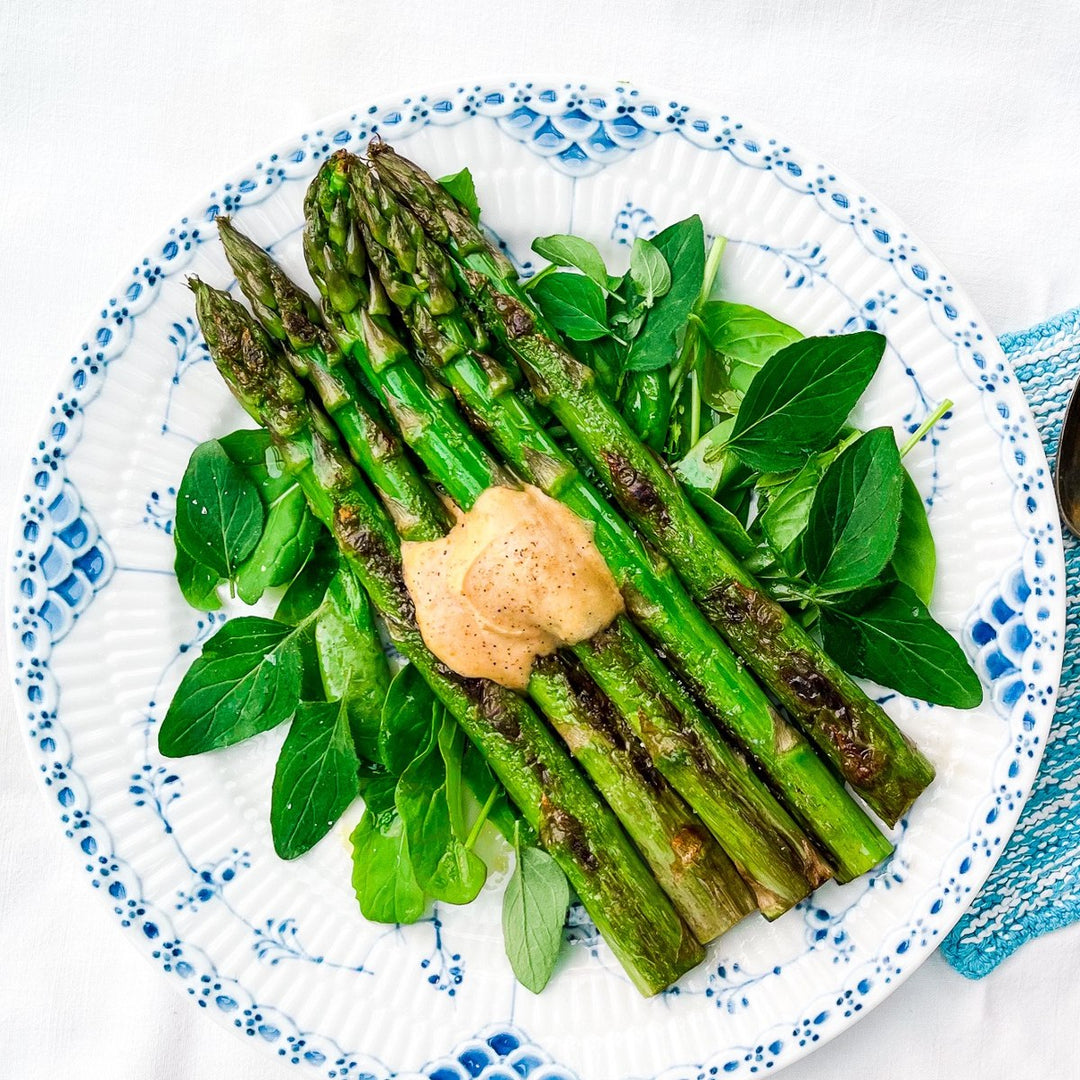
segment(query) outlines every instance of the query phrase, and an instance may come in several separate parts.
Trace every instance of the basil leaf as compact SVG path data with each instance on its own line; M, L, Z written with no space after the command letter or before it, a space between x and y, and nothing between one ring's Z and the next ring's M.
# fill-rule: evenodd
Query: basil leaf
M609 321L612 331L623 341L630 341L642 330L648 312L643 302L637 307L631 308L615 306L614 312L609 315Z
M751 555L755 547L754 542L737 516L727 507L709 495L688 487L687 492L690 501L714 534L739 560L744 560Z
M537 282L532 294L547 319L560 331L574 341L589 341L606 336L609 332L606 320L606 307L603 294L599 286L589 278L576 274L559 272L551 274Z
M407 663L392 679L383 702L378 740L378 759L392 775L399 776L427 744L432 735L436 705L435 696L416 667Z
M264 429L241 429L222 437L219 441L231 461L242 469L257 489L266 511L266 519L257 546L235 573L236 592L245 603L254 604L266 589L290 582L307 560L321 528L310 512L301 489L293 477L286 472L281 455Z
M750 518L753 507L754 495L751 485L747 482L735 483L720 490L713 499L728 510L742 525L744 529L749 529ZM749 476L746 480L753 478Z
M772 549L782 559L793 573L797 570L785 557L798 542L805 532L814 496L830 458L825 455L815 455L786 483L770 489L765 506L757 520L761 532Z
M897 543L893 552L891 564L897 578L909 586L924 604L929 604L932 597L936 570L936 553L934 540L929 527L926 506L909 473L904 469L901 493L901 507Z
M769 359L751 382L735 421L729 445L747 465L763 472L800 468L810 454L824 450L833 441L874 374L885 349L885 337L874 332L864 331L850 334L805 338L782 348Z
M262 428L254 429L240 429L223 436L218 440L230 459L240 467L257 486L265 506L269 506L294 485L295 481L285 470L281 454L273 444L269 432Z
M462 766L466 740L464 733L448 711L443 717L437 736L437 744L444 768L448 811L453 832L456 837L463 841L467 838L470 831L465 819L465 811Z
M874 580L886 566L896 545L901 501L902 467L892 428L880 427L867 432L846 448L827 469L813 497L803 547L808 576L817 587L815 592L846 592Z
M221 600L216 588L224 581L217 573L207 567L188 553L185 549L177 544L175 548L174 570L180 590L189 605L199 610L212 611L221 607Z
M591 242L576 236L564 234L557 234L536 238L532 244L532 250L555 266L577 268L605 292L610 291L611 282L602 257L597 249Z
M395 793L395 805L404 825L414 872L418 883L426 892L431 893L430 885L441 860L451 843L452 833L446 795L446 777L435 731L431 731L420 753L409 763L399 777ZM438 706L436 722L441 724L442 707Z
M275 851L282 859L293 859L306 852L323 838L359 793L358 771L360 764L352 741L347 713L342 702L308 702L300 705L278 757L272 789L270 820Z
M699 315L706 338L711 346L731 361L758 369L780 349L803 338L800 332L763 311L748 305L713 299L702 305Z
M324 529L318 536L310 556L283 594L274 615L276 621L295 625L310 616L322 603L330 581L338 569L339 561L338 548L329 533Z
M671 287L652 307L642 330L632 344L626 364L627 371L652 370L668 366L675 357L676 349L675 342L676 334L683 329L701 290L705 265L705 250L704 231L700 217L695 215L664 230L650 241L664 258L670 271Z
M806 568L802 557L801 540L806 529L813 500L824 473L845 447L863 433L855 432L841 438L839 442L825 451L814 455L795 473L759 474L755 484L759 501L758 515L754 524L754 531L763 537L770 550L783 564L788 574L803 575Z
M291 581L309 558L322 527L310 512L304 495L298 484L294 483L270 505L261 537L251 554L238 569L235 579L237 595L246 603L254 605L267 588L283 585Z
M723 413L736 415L753 378L768 359L781 348L801 338L800 332L758 309L745 305L716 300L702 305L699 312L703 334L711 347L702 366L702 397L712 407Z
M300 702L324 702L328 699L321 678L315 639L315 626L310 620L296 627L295 641L301 656L301 669L302 673L299 696Z
M374 763L380 760L378 747L382 710L391 678L387 659L368 598L348 568L343 567L331 581L317 619L314 633L319 667L326 698L343 702L356 749L363 758Z
M265 513L258 491L241 468L234 463L216 439L199 445L191 455L178 492L175 523L175 538L177 545L208 569L217 573L220 578L231 579L237 568L256 546L262 531Z
M454 174L443 177L437 182L467 210L473 222L478 223L480 216L480 208L477 197L475 183L470 170L466 167Z
M158 732L158 750L166 757L186 756L233 744L288 720L298 705L301 682L301 661L294 628L259 617L242 617L227 621L205 646L180 683Z
M487 869L484 863L471 849L468 843L472 831L466 823L463 793L462 761L466 742L464 733L450 714L445 712L438 736L438 745L444 769L446 798L451 829L451 837L447 848L439 862L427 889L433 898L456 904L466 904L475 899L486 881Z
M450 843L440 859L426 888L432 899L456 905L470 904L478 895L486 882L487 869L482 859L455 837L451 837Z
M504 892L502 918L505 950L517 980L534 993L540 993L548 982L556 964L563 941L563 930L570 899L569 888L565 875L551 856L537 847L522 847L518 839L514 871Z
M353 861L352 883L362 915L373 922L406 924L416 922L423 914L425 907L424 893L417 883L412 869L404 827L394 805L395 780L391 778L378 778L364 785L365 810L350 838Z
M296 481L285 471L283 461L265 429L242 429L197 447L189 462L178 498L174 535L177 549L176 570L180 589L192 605L208 611L220 605L216 586L230 579L242 601L254 604L267 588L290 582L304 563L321 528L311 514Z
M852 597L842 606L822 606L820 622L825 650L848 672L871 679L906 695L932 703L960 708L973 708L982 701L984 689L956 640L932 618L925 605L906 583L895 582L865 596Z
M677 476L687 487L707 495L714 495L721 487L725 486L742 466L736 455L728 450L727 446L734 424L734 418L729 418L709 429L673 467Z
M645 306L651 308L656 300L669 292L672 284L672 273L661 251L652 243L639 237L634 240L630 257L629 274L644 300Z

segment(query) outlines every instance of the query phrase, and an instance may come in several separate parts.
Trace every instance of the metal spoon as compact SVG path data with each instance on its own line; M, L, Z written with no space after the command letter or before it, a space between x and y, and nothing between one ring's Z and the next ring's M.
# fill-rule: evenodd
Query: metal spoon
M1080 537L1080 397L1080 383L1074 388L1067 407L1060 436L1054 472L1055 491L1062 519L1067 528L1075 535Z

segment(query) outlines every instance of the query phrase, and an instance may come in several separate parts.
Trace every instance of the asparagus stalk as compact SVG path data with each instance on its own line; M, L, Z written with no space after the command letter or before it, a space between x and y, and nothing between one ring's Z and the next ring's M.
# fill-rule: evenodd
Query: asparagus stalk
M397 534L391 521L340 447L335 431L323 413L307 401L304 389L276 355L270 338L229 295L193 279L199 321L215 363L244 409L270 431L291 474L296 476L315 515L326 524L383 619L394 644L417 668L488 762L544 846L562 868L602 934L638 989L648 996L668 986L703 958L703 950L642 862L609 808L597 797L543 723L522 698L487 680L463 679L448 671L423 645L402 578Z
M648 631L729 731L746 747L802 825L826 852L843 881L858 875L884 858L892 848L799 732L787 724L699 611L668 564L648 551L632 530L561 449L513 391L512 382L492 358L476 351L482 341L455 295L455 279L440 249L431 242L407 209L396 203L365 168L354 166L349 172L359 191L358 208L370 236L369 252L392 299L401 305L412 332L472 416L478 418L494 443L522 474L595 525L595 540L627 597L632 616ZM705 723L698 736L718 743L714 729Z
M379 418L380 410L375 400L352 376L333 337L324 328L317 308L308 296L288 278L267 252L239 231L225 215L215 219L226 257L261 326L287 349L286 354L297 376L311 384L328 416L333 420L355 458L357 448L363 448L364 460L356 460L377 491L402 540L427 539L434 521L444 530L452 523L449 513L427 484L421 481L398 440L391 435Z
M934 777L934 767L886 714L761 587L714 535L695 510L676 480L634 435L620 415L596 389L593 373L566 351L517 282L514 271L446 191L419 168L382 144L371 147L380 175L416 211L431 234L448 244L461 265L468 292L481 309L487 326L518 360L540 401L549 406L606 483L625 512L674 564L707 617L790 713L843 777L888 824L895 824Z
M659 767L716 836L755 891L761 909L771 918L781 913L829 873L806 838L741 757L728 746L624 618L615 624L621 642L599 659L579 647L578 655L591 675L625 715ZM406 441L413 445L435 477L461 506L468 508L484 489L500 481L498 469L446 397L428 395L426 378L385 319L364 310L359 300L366 288L348 267L350 253L357 246L349 237L356 227L344 157L338 156L324 166L308 191L306 245L309 267L323 295L327 323L397 418ZM863 859L867 868L886 854L889 846L849 798L847 803L879 849ZM780 721L765 703L771 740ZM637 673L646 670L648 683L658 692L644 694ZM846 799L842 787L826 772L831 791ZM439 446L457 446L458 453L448 456L434 451ZM698 764L697 780L689 782L690 762ZM384 294L376 285L371 296L373 304ZM698 616L698 621L713 640L711 628ZM713 658L707 650L701 663L712 664ZM857 832L850 844L862 842ZM834 814L829 803L823 813Z
M702 943L714 939L756 907L753 896L717 842L659 773L624 718L580 666L564 657L551 657L536 664L528 692L609 803L669 897ZM323 328L316 308L262 250L225 219L218 219L219 232L229 261L266 330L285 343L294 369L314 387L324 407L336 424L349 451L389 511L401 539L424 541L442 537L451 524L446 510L406 456L398 439L383 425L376 403L353 379L336 344Z

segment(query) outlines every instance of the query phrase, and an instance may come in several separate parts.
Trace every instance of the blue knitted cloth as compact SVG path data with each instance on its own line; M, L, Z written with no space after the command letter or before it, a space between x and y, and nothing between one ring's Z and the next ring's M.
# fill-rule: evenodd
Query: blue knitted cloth
M973 979L986 975L1027 940L1080 919L1080 621L1070 618L1066 632L1061 686L1057 711L1034 787L1009 844L974 903L942 945L942 954L959 972ZM1002 336L1001 343L1025 392L1052 466L1069 395L1080 370L1080 307L1024 332ZM1067 533L1064 544L1069 610L1080 588L1080 543Z

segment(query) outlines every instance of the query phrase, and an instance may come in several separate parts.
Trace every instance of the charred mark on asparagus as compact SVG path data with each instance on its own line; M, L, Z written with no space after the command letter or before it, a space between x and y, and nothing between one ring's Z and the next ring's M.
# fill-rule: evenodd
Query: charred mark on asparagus
M662 496L644 473L639 470L626 458L614 452L605 452L603 456L609 471L613 492L618 500L633 508L633 512L648 518L661 530L670 524L670 515Z
M541 803L539 836L542 844L549 847L554 846L571 852L578 864L587 870L594 872L599 868L599 861L588 843L581 823L575 816L553 803L545 795Z

